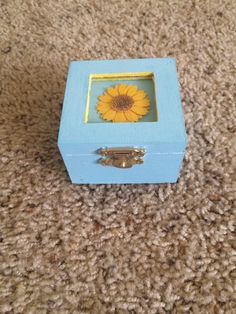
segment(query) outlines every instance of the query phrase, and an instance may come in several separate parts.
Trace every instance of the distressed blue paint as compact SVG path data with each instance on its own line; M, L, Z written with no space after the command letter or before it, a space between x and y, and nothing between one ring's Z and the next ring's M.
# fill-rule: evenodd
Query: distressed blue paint
M62 113L58 144L70 176L73 183L150 183L175 182L178 176L186 144L186 136L183 115L181 106L178 82L174 58L162 58L160 59L139 59L94 61L73 61L70 65ZM105 73L129 73L131 72L153 72L155 77L158 112L158 121L137 123L84 123L85 108L87 99L89 74ZM144 164L135 166L130 169L121 169L110 167L104 167L96 162L99 158L95 151L101 147L113 147L126 146L145 147L147 151Z

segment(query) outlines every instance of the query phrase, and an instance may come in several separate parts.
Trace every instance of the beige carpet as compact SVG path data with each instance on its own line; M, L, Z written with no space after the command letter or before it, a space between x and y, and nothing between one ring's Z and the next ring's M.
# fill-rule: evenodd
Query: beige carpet
M236 148L235 137L236 127L235 90L235 29L236 4L235 0L189 1L122 0L110 1L72 1L0 0L1 66L1 94L0 121L1 125L0 166L1 203L0 224L0 313L10 314L15 313L57 314L78 313L148 313L236 313L236 288L235 185ZM174 56L177 60L188 138L187 153L179 182L172 185L125 185L77 186L70 183L56 146L60 113L69 61L76 59L98 59L155 57Z

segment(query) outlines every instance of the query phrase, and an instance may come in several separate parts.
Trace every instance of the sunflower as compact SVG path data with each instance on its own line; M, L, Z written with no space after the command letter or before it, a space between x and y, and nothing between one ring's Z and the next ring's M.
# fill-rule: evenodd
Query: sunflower
M103 95L99 96L99 101L97 105L97 110L100 114L103 119L106 120L116 122L135 122L147 114L149 107L150 101L146 94L144 90L140 90L134 85L117 84L116 86L107 88Z

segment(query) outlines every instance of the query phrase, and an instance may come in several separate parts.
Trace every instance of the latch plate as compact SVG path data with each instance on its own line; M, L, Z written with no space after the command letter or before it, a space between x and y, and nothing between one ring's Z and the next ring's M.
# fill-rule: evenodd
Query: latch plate
M141 148L125 147L116 147L112 148L102 148L97 152L103 156L99 161L102 165L107 166L112 166L120 168L130 168L134 165L138 164L142 164L144 161L142 157L145 155L145 149Z

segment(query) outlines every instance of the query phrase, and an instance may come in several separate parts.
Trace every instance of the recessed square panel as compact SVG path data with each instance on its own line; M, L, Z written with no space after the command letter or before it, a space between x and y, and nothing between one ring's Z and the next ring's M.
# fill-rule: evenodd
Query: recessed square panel
M153 72L133 72L131 73L120 73L98 74L90 74L89 79L87 101L85 113L85 123L100 123L133 122L137 123L144 122L158 122L158 115L154 77Z

